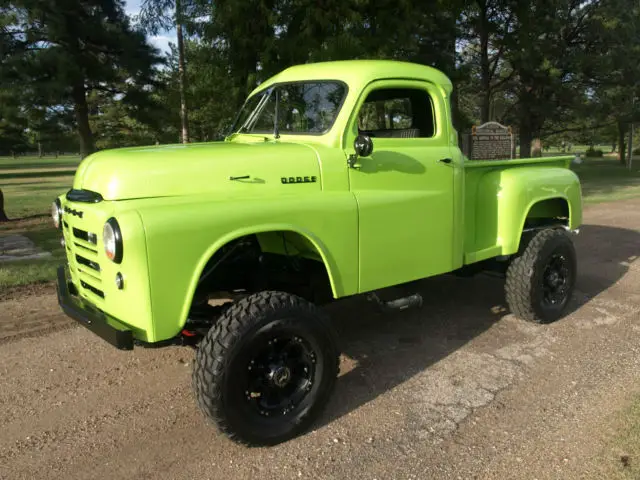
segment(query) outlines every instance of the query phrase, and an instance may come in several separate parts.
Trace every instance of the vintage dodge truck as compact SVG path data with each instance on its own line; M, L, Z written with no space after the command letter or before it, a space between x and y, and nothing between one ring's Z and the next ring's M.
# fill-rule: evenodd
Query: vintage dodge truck
M58 271L59 304L67 314L120 350L140 346L189 345L196 349L192 382L198 407L231 439L251 446L280 443L308 429L328 401L337 377L340 350L333 329L320 306L330 301L363 293L387 309L401 309L422 303L418 293L402 298L383 298L390 287L446 273L498 272L505 275L506 302L516 317L543 324L561 318L572 295L578 269L572 237L582 221L581 187L567 157L489 161L469 160L458 147L458 134L452 125L450 99L453 84L442 72L426 66L394 61L343 61L301 65L289 68L259 85L249 96L224 141L108 150L89 155L79 166L71 189L53 202L53 219L63 238L68 260ZM213 297L230 299L220 305Z

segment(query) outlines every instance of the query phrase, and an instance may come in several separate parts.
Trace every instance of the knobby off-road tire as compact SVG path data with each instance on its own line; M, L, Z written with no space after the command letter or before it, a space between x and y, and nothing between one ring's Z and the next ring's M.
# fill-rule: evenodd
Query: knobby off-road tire
M505 290L507 303L515 316L524 320L537 323L550 323L560 318L572 296L577 274L577 264L575 248L569 234L563 230L550 228L537 232L526 245L521 253L512 261L507 270Z
M229 308L216 322L198 346L192 378L193 387L199 408L223 432L234 441L251 446L279 444L304 432L323 410L333 391L339 368L339 352L335 335L328 320L317 307L299 297L287 293L267 291L248 296Z

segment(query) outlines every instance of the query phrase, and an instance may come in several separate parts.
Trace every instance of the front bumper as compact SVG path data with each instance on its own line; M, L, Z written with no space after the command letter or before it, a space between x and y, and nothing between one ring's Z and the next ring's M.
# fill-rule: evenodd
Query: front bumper
M132 350L134 345L133 332L114 318L97 309L78 295L75 287L68 277L68 273L63 265L62 266L57 269L57 286L58 302L63 311L70 317L77 321L82 325L115 347L122 350Z

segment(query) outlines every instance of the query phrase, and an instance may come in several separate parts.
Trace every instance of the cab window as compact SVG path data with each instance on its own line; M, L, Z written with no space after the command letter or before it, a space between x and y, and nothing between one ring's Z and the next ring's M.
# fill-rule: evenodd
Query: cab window
M396 88L392 89L380 89L372 91L367 97L359 113L358 122L359 133L368 135L372 137L391 138L427 138L435 136L435 125L432 99L427 91L419 89Z

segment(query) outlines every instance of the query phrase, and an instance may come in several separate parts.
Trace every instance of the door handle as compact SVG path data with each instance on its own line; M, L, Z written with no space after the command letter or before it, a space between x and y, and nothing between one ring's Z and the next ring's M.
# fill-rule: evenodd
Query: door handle
M438 161L445 164L449 164L453 163L453 160L451 158L443 158Z

